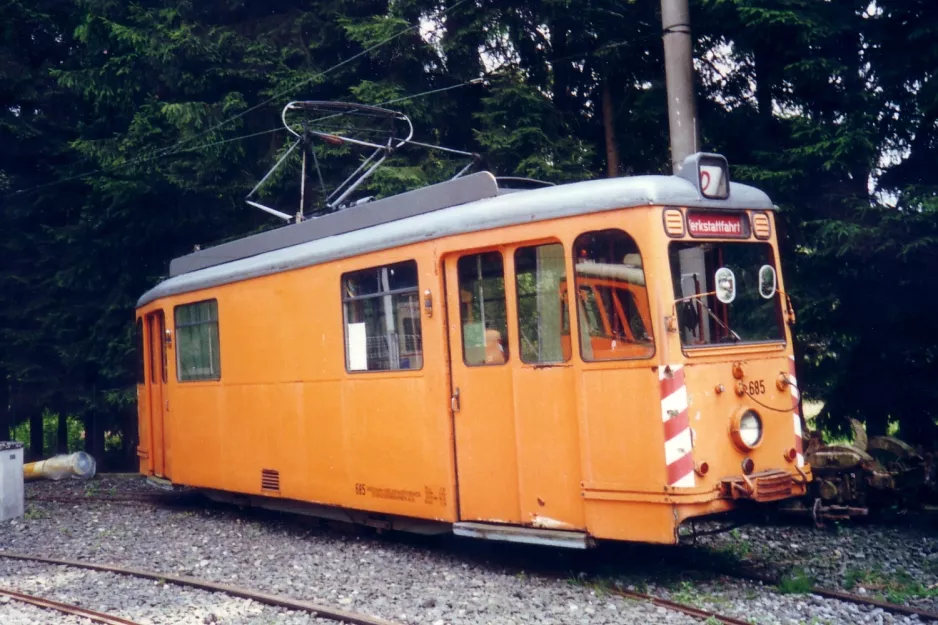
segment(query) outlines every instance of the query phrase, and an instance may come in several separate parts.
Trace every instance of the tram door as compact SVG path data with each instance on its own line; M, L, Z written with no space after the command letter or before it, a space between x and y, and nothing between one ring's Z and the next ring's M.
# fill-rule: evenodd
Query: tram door
M165 475L165 439L164 417L166 405L167 360L165 340L165 319L162 311L157 311L146 316L147 337L149 347L148 396L149 406L150 452L151 466L154 474L161 477Z
M513 408L512 377L509 368L506 284L503 254L499 250L445 258L448 333L450 343L452 407L455 431L460 516L462 520L473 521L499 520L511 523L522 523L518 484L518 471Z
M574 376L570 361L569 327L563 288L566 262L561 244L547 243L445 257L447 320L450 345L452 406L455 432L460 519L468 521L492 521L566 529L582 526L576 405L573 399Z

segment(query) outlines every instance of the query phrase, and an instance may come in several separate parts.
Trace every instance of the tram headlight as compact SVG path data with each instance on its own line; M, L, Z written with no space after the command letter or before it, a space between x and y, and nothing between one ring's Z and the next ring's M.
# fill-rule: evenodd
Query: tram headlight
M748 451L755 448L761 443L763 436L763 426L761 418L758 413L750 409L745 409L734 416L731 431L734 443L743 451Z

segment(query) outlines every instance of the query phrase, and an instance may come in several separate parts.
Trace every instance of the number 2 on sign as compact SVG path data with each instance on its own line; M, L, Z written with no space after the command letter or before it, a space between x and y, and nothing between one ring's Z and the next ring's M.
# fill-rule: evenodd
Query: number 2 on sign
M753 380L748 383L748 394L752 395L756 395L765 394L766 391L765 388L764 380Z

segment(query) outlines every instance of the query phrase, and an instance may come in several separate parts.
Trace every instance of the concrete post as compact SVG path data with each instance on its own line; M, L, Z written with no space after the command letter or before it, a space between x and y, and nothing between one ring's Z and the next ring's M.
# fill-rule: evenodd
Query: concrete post
M668 104L672 169L676 174L686 157L698 151L699 139L695 99L692 45L688 0L661 0L663 36Z

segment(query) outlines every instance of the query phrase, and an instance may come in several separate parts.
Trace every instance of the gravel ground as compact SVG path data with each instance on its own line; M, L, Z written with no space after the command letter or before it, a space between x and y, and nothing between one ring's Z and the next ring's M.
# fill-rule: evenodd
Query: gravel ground
M327 605L372 614L403 623L425 623L429 625L646 623L679 624L699 622L682 614L604 593L601 585L583 582L576 572L605 569L601 577L685 603L752 621L759 625L910 623L914 620L804 594L782 594L769 587L728 579L690 579L674 570L674 555L665 548L623 549L606 556L474 541L430 541L395 535L382 538L360 530L352 533L326 529L309 519L213 506L179 508L101 504L62 504L28 501L28 518L0 526L0 549L110 563L195 576L300 598ZM927 566L938 549L937 537L917 530L875 527L846 528L838 533L806 527L749 526L735 533L703 539L698 551L714 550L745 563L753 562L803 569L823 586L844 587L846 570L857 563L856 550L863 548L868 562L897 563L893 568L934 576L937 570ZM28 494L78 494L89 486L105 495L149 490L142 479L107 478L90 482L37 483L28 485ZM529 573L543 570L570 575L568 580ZM671 572L660 573L660 561L670 560ZM912 597L909 602L930 608L929 601ZM841 548L842 558L831 554Z
M0 621L5 625L95 625L91 620L62 614L57 612L41 609L31 605L18 602L3 597L0 601Z
M907 522L902 524L876 525L855 523L838 526L831 524L823 530L804 524L790 526L770 525L751 525L733 532L700 539L700 544L747 565L754 565L775 574L805 578L824 588L843 589L856 594L871 596L938 612L938 528Z
M663 587L649 586L646 592L672 600L694 605L707 610L749 621L755 625L828 625L893 624L900 625L921 623L918 619L885 613L880 609L874 609L808 594L778 594L756 583L732 579L707 581L686 582L677 586Z
M589 586L546 577L530 576L517 569L487 565L454 551L396 536L384 539L361 533L350 534L323 528L307 519L241 512L233 508L182 508L96 504L67 504L27 501L27 518L0 525L0 549L54 557L103 562L186 575L282 594L344 609L376 615L397 622L436 625L568 625L635 623L682 625L698 622L693 618L654 606L606 595ZM139 489L141 480L96 480L87 484L72 482L29 484L27 494L74 494L91 484L102 493L114 487L118 494Z
M190 623L244 625L251 623L294 625L326 624L337 625L334 621L317 618L309 614L275 608L244 599L114 574L29 562L0 559L0 586L33 595L129 619L143 624L185 624ZM46 612L43 619L28 621L32 623L48 622L47 616L58 616L51 610ZM8 623L4 605L0 622ZM89 621L72 617L74 621Z

